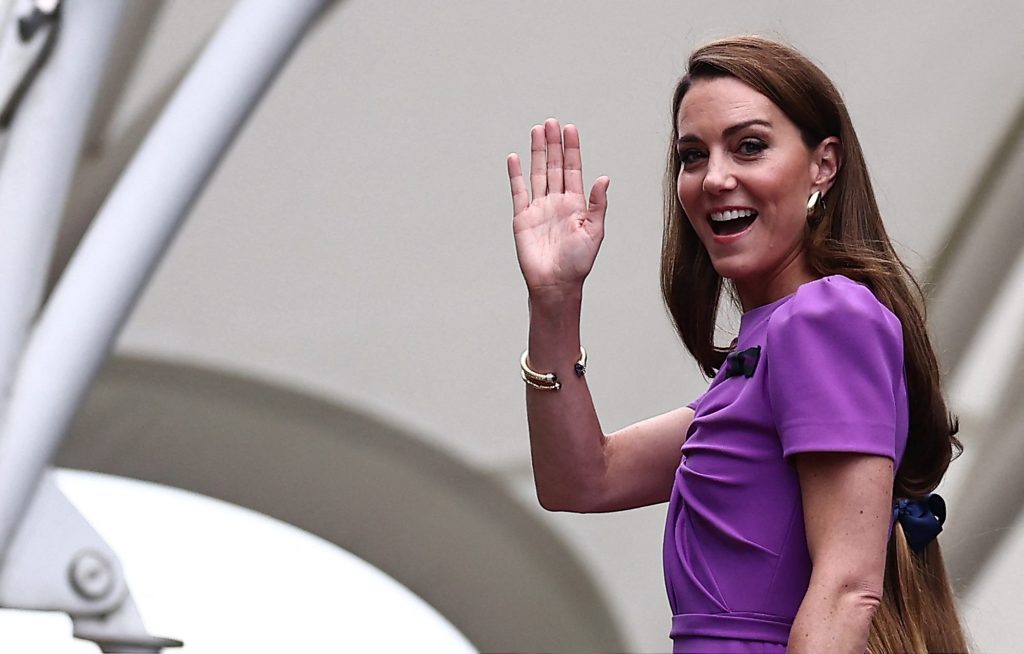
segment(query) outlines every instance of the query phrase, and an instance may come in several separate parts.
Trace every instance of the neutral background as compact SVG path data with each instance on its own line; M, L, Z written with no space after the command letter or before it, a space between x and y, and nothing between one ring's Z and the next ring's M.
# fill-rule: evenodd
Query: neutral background
M529 127L551 116L580 125L587 183L602 173L612 178L606 240L586 290L582 338L591 356L588 380L606 431L687 403L706 383L677 341L661 304L658 289L662 171L670 126L669 95L692 47L717 36L750 32L781 38L807 53L832 77L847 99L892 237L914 270L925 272L1024 98L1024 62L1020 47L1021 3L905 2L543 2L349 0L325 15L290 62L202 196L119 341L118 356L198 366L276 385L385 421L449 456L511 497L573 554L592 579L630 651L661 651L668 647L669 614L660 576L663 506L605 517L544 514L533 496L518 357L526 341L526 293L515 261L504 160L509 151L529 152ZM109 132L110 143L127 133L154 95L196 51L230 4L222 0L202 2L167 2ZM1014 588L1024 582L1021 529L963 603L980 652L1012 651L1024 637ZM958 539L955 514L943 538ZM964 415L965 437L970 444L972 415Z

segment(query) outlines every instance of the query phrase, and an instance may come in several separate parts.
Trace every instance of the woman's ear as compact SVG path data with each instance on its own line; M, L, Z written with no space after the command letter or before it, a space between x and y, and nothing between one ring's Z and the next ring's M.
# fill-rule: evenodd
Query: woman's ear
M842 145L837 137L828 137L819 143L812 153L812 184L824 197L831 187L842 164Z

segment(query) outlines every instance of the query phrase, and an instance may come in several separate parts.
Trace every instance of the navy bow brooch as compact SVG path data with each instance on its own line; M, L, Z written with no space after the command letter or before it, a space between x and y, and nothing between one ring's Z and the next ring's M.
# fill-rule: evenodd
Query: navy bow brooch
M942 530L942 526L946 517L946 506L942 497L935 493L920 499L900 499L896 501L894 508L894 516L900 523L903 529L910 547L917 552L921 552Z
M742 351L731 353L726 357L725 364L725 378L742 375L746 378L752 377L760 357L761 350L761 346L755 346Z

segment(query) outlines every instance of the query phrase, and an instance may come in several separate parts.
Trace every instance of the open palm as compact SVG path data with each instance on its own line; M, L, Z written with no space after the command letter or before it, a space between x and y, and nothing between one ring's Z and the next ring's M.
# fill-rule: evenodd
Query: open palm
M531 160L530 175L533 198L528 195L518 154L511 154L507 161L514 210L513 227L519 264L529 289L533 291L570 289L580 285L592 268L604 234L604 221L607 204L608 177L602 177L595 181L588 200L584 195L579 136L575 126L567 125L563 133L557 119L548 119L543 126L535 126L531 132Z

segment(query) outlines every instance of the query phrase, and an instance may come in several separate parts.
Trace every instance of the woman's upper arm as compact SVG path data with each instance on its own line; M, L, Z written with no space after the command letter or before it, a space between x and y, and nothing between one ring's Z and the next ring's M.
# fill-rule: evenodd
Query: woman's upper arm
M613 511L639 507L667 501L671 493L675 472L680 460L680 450L694 416L694 410L687 406L635 423L608 436L605 444L606 456L605 492L597 511Z
M800 483L807 543L812 562L812 585L821 584L836 591L881 592L892 507L893 462L888 457L865 454L829 452L808 452L794 456Z
M845 452L880 455L898 460L906 438L907 422L902 329L899 322L867 289L851 282L825 279L801 288L792 301L771 316L766 336L766 346L771 357L779 357L778 365L768 367L767 384L772 413L786 458L801 452Z

